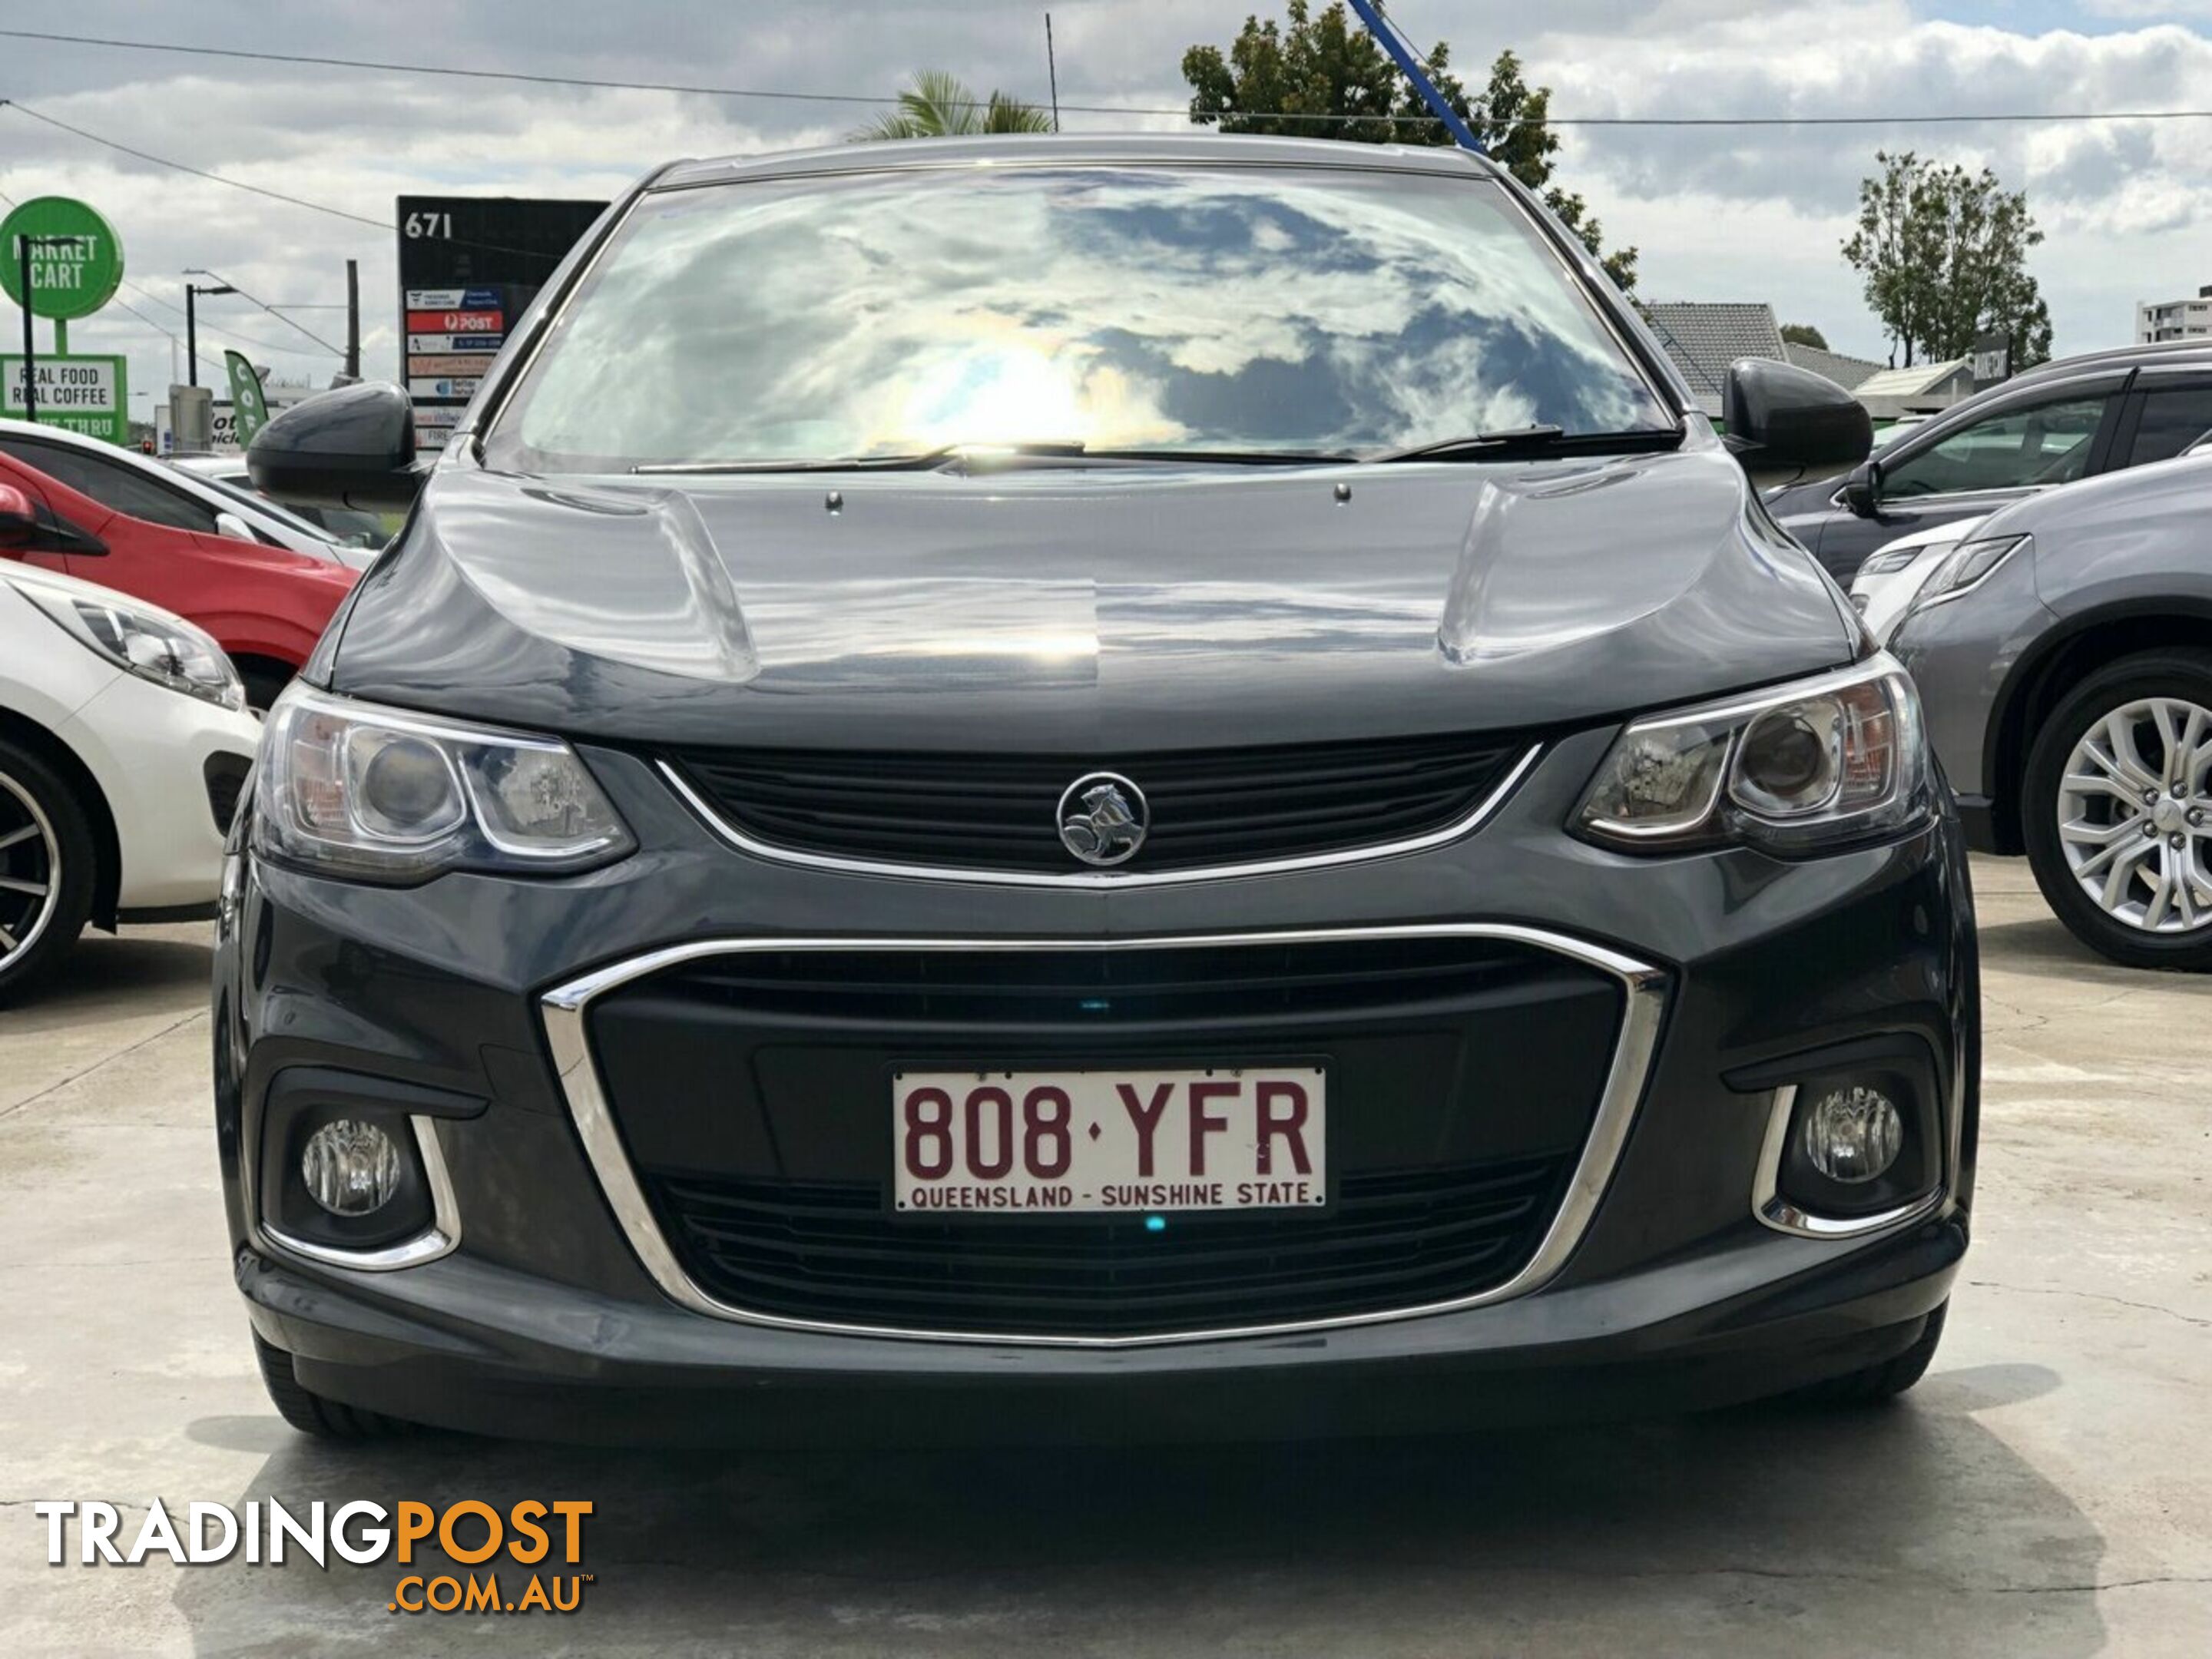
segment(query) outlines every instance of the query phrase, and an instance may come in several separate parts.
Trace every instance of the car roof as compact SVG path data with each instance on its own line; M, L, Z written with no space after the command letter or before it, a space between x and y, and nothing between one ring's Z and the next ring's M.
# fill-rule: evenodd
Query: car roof
M1328 140L1194 132L1176 134L1020 135L831 145L775 153L672 161L651 178L648 189L676 189L744 179L897 171L1012 163L1276 166L1395 170L1462 176L1497 176L1499 170L1486 159L1454 146L1354 145Z
M2133 367L2187 365L2201 362L2212 365L2212 340L2187 339L2155 343L2142 343L2087 352L2038 365L1999 384L2008 386L2029 385L2104 368L2120 369Z

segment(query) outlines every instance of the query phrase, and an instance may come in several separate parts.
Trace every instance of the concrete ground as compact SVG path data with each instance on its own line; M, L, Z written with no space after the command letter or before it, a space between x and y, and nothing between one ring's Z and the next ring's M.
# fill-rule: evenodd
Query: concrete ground
M228 1275L207 1116L204 929L157 930L88 941L56 990L0 1020L0 1653L444 1651L496 1645L670 1653L1558 1654L2212 1654L2212 983L2123 970L2088 955L2050 917L2021 865L1979 866L1990 1041L1976 1242L1934 1371L1896 1410L1848 1419L1780 1411L1484 1439L1160 1452L699 1456L576 1452L432 1437L367 1451L326 1449L289 1433L265 1405ZM127 1540L148 1500L452 1499L593 1498L585 1606L569 1620L392 1616L395 1567L47 1567L34 1498L106 1498L125 1507Z

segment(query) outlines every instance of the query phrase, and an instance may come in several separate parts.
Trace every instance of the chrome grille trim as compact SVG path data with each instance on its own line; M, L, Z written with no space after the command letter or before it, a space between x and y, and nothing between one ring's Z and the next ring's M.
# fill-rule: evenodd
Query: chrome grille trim
M1522 925L1475 922L1106 939L782 937L707 939L659 949L593 971L543 994L539 1008L562 1092L592 1168L619 1225L649 1276L672 1302L694 1312L734 1322L817 1334L1000 1346L1112 1348L1273 1336L1346 1328L1466 1310L1528 1294L1555 1277L1578 1246L1614 1173L1654 1060L1665 1006L1666 972L1607 947ZM710 1297L687 1274L660 1229L624 1147L590 1048L586 1018L591 1002L611 990L680 964L716 956L788 951L985 951L1164 950L1456 938L1507 941L1551 951L1614 976L1625 992L1622 1020L1600 1100L1565 1194L1530 1260L1507 1281L1480 1293L1423 1305L1249 1327L1106 1336L940 1331L800 1319L744 1310Z
M1097 890L1167 885L1291 873L1421 853L1465 838L1490 819L1531 770L1542 752L1542 744L1530 745L1498 784L1462 817L1425 834L1390 842L1267 860L1158 872L1091 871L1046 873L899 863L807 852L758 839L726 818L696 791L670 761L656 763L665 781L708 830L744 854L781 863L854 874L980 884Z

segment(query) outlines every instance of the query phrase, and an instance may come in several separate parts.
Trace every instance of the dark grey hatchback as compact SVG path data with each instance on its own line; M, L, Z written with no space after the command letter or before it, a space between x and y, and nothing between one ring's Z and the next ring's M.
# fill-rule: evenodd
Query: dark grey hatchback
M352 387L279 416L253 446L255 479L279 496L416 507L270 721L227 877L216 990L216 1097L238 1279L276 1404L306 1431L362 1434L400 1420L590 1439L1322 1433L1707 1404L1797 1389L1869 1400L1908 1387L1929 1361L1967 1234L1977 1095L1975 960L1961 842L1908 684L1804 550L1778 532L1637 319L1574 243L1510 177L1463 154L1197 138L918 143L669 167L615 206L545 291L434 466L416 468L406 404L392 388ZM1741 366L1729 427L1784 464L1838 465L1865 451L1865 417L1827 385L1778 365Z

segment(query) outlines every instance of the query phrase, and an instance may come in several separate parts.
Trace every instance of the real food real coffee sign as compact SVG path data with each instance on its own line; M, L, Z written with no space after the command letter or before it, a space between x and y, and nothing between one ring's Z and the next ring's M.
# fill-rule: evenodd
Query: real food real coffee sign
M37 414L39 422L123 446L130 442L126 359L120 355L40 354L35 358ZM0 355L0 417L20 420L25 418L24 359L19 355Z
M402 196L397 201L403 369L415 409L416 447L425 451L441 449L510 331L568 252L605 210L605 203L507 198Z

